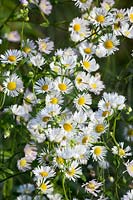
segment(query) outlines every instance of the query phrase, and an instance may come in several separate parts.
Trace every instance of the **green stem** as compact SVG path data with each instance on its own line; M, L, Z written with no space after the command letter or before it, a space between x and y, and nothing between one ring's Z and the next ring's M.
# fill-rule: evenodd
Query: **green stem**
M66 193L65 186L65 175L63 175L62 184L64 193L65 199L65 200L69 200Z
M119 149L119 145L117 141L116 140L115 136L116 124L117 118L115 118L114 121L113 128L113 132L111 136L112 136L114 142Z
M0 110L1 110L5 102L5 100L6 94L4 93L1 105L0 106Z

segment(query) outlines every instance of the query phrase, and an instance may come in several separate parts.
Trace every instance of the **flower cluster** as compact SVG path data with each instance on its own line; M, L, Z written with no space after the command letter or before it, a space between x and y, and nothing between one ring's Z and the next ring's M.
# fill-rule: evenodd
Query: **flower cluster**
M22 138L26 138L21 143L23 150L21 153L16 153L14 157L17 155L16 164L17 169L23 174L27 174L30 178L29 182L23 184L18 187L16 192L19 193L17 200L26 199L41 199L60 200L64 199L77 200L81 199L88 200L93 198L101 200L114 199L128 200L133 198L133 190L118 192L120 180L125 181L125 174L129 177L127 183L133 184L130 179L133 177L133 169L132 150L130 144L133 139L133 126L129 125L125 127L123 136L126 141L121 141L117 136L117 121L121 119L122 113L127 112L126 98L122 95L108 90L103 81L101 70L101 65L99 61L101 57L107 57L119 50L118 46L120 45L121 37L133 38L133 7L126 9L120 9L114 8L114 0L104 0L99 7L94 6L92 0L73 0L76 6L80 8L82 13L82 17L75 17L69 26L70 37L73 42L75 42L74 46L63 49L58 49L54 50L54 43L49 37L39 38L35 41L30 39L22 39L21 44L19 49L8 49L0 55L0 60L2 68L1 72L0 89L2 100L1 110L3 115L7 115L11 117L13 122L11 127L15 127L19 129ZM52 7L50 1L45 0L37 1L20 0L21 4L25 7L33 5L37 6L45 15L50 15ZM17 34L17 32L11 32L7 37L9 41L15 42L20 40L14 40L12 34ZM4 138L11 138L10 134L7 136L5 131ZM109 190L115 190L115 194L110 194Z

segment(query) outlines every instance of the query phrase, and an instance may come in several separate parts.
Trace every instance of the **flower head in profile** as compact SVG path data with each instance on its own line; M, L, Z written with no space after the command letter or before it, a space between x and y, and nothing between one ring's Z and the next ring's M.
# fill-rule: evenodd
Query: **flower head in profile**
M127 170L126 170L132 178L133 176L133 160L129 162L128 160L127 163L125 163Z
M49 15L50 14L52 9L52 5L51 5L50 1L46 0L41 0L39 6L39 7L44 14Z
M39 47L39 51L46 54L50 54L53 49L54 49L54 45L53 41L50 41L50 39L48 37L44 39L38 39L37 43Z
M92 0L72 0L76 3L74 4L82 10L80 11L84 11L88 9L89 9L90 5L91 7Z

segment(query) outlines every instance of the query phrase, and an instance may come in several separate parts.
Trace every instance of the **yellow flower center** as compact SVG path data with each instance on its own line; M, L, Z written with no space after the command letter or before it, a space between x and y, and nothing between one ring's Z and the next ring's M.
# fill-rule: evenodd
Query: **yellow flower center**
M121 147L118 152L119 156L124 156L125 154L125 152Z
M47 91L48 90L48 86L49 85L45 84L42 86L42 90Z
M89 69L91 65L90 62L86 61L83 61L83 66L87 69Z
M29 47L25 47L24 46L23 51L27 54L31 52L31 48Z
M86 0L80 0L81 3L86 3L88 1Z
M127 36L130 34L130 31L124 31L124 35Z
M110 105L110 102L106 102L105 105L108 109Z
M82 83L82 78L77 78L76 80L78 84Z
M133 14L132 12L129 16L131 22L133 22Z
M50 103L53 104L57 104L58 103L58 99L54 97L55 98L51 98Z
M64 130L68 132L72 131L73 128L71 124L69 123L65 123L63 126Z
M94 149L94 153L96 156L100 156L102 152L102 148L101 147L97 147Z
M78 100L78 104L82 106L83 105L84 105L86 101L84 97L80 97Z
M75 173L75 169L73 167L71 170L67 171L67 173L69 176L73 176Z
M41 190L45 192L47 189L47 185L44 183L42 183L40 187Z
M84 136L82 140L82 144L85 144L89 142L90 141L90 137L88 136Z
M44 42L42 42L41 44L41 48L44 52L46 50L47 46L48 45Z
M62 91L66 91L67 89L67 85L63 83L59 83L61 84L58 84L58 88Z
M89 48L85 48L84 51L86 54L89 54L93 51Z
M87 188L94 190L95 190L95 184L91 182L87 184Z
M26 159L21 159L20 161L20 165L21 167L25 167L27 163Z
M102 15L97 15L96 20L97 22L102 23L105 21L105 17Z
M43 122L48 122L50 118L49 116L44 116L42 119Z
M96 89L97 88L97 84L95 83L93 83L90 85L92 89Z
M61 157L56 157L56 160L58 164L62 164L63 166L64 162L64 159Z
M7 85L8 90L12 90L11 91L15 90L17 86L16 83L17 82L9 82Z
M119 12L120 13L117 13L116 17L117 19L120 18L118 19L122 18L120 19L124 18L124 17L123 13Z
M129 129L127 134L129 135L127 136L133 137L133 129Z
M133 165L128 165L130 166L127 166L128 171L133 172Z
M114 23L114 29L116 30L120 29L120 23Z
M112 49L114 46L113 42L110 40L108 40L104 42L104 45L106 49Z
M15 62L16 60L16 56L12 55L10 55L9 57L8 55L8 60L12 62Z
M109 115L111 113L108 111L103 111L102 116L105 117Z
M75 24L74 27L74 31L78 32L82 29L81 28L80 24Z
M48 176L48 172L44 171L40 172L40 175L43 177L47 177Z
M103 132L105 127L104 126L103 124L99 124L95 127L95 131L98 133L99 133Z

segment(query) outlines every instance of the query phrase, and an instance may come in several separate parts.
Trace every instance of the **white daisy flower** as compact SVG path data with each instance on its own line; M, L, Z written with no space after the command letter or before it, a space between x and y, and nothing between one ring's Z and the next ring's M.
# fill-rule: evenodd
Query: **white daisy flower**
M54 45L53 41L49 41L51 40L47 37L48 38L42 39L39 38L37 42L37 43L39 47L39 51L46 54L50 54L53 49L54 49Z
M49 66L50 66L51 70L58 74L61 74L62 69L61 68L60 63L56 62L51 62Z
M45 63L45 60L39 52L38 54L34 56L30 56L30 61L32 64L40 69L42 69L42 67Z
M48 149L43 149L41 152L41 154L40 152L37 159L39 163L40 164L42 165L43 164L44 166L47 161L48 161L50 153Z
M45 98L46 104L46 105L53 104L62 104L63 103L63 99L61 95L53 91L52 93L46 95L46 100Z
M89 18L90 22L94 24L99 26L99 25L104 27L105 26L109 26L112 22L112 18L107 15L108 14L106 10L102 8L100 8L94 7L90 12L88 20Z
M26 157L25 157L21 158L21 159L17 161L17 166L19 170L24 172L30 169L31 169L31 162L28 161Z
M66 71L67 70L69 69L69 70L73 69L76 65L77 61L77 56L76 55L74 56L63 55L60 60L60 61Z
M49 78L47 77L43 78L45 79L41 78L35 83L34 87L36 94L44 94L52 89L52 80Z
M37 102L37 98L35 94L29 91L29 89L26 89L25 93L24 94L24 100L23 101L25 106L28 105L35 105ZM31 111L31 110L30 109L30 111Z
M129 19L130 23L133 23L133 7L132 7L128 9L127 9L128 21Z
M24 146L24 151L26 159L31 162L36 159L37 155L37 147L35 145L31 144L26 144L25 148Z
M23 39L22 44L22 50L25 57L28 55L30 55L32 53L36 53L36 50L35 50L37 46L36 45L33 40L27 39L25 42Z
M10 108L12 112L14 115L24 118L23 119L23 120L28 121L29 117L30 117L29 110L26 110L28 109L24 106L15 104L13 106L12 104ZM19 119L16 119L19 124L20 122L20 119L18 120Z
M82 40L88 36L89 34L89 28L86 26L88 26L88 22L86 20L76 17L78 18L72 19L74 20L70 23L69 30L71 33L70 35L72 40L73 41L77 42Z
M122 200L132 200L133 198L133 189L129 190L121 199Z
M78 7L83 11L84 11L90 8L92 1L93 0L72 0L74 1L76 6Z
M82 187L85 187L85 191L90 193L96 197L98 196L97 193L98 193L102 190L98 190L99 187L102 186L102 183L98 183L96 180L92 180L82 185Z
M81 60L81 64L84 70L86 70L88 72L93 72L99 69L99 65L96 63L95 59L90 56L84 56L82 62Z
M93 43L89 43L86 41L83 42L78 45L78 47L80 52L82 56L87 55L91 55L95 53L96 47Z
M47 137L52 143L53 141L57 143L61 143L64 139L65 137L66 139L66 135L65 131L64 131L59 128L49 128L46 132Z
M115 3L115 1L113 0L105 0L101 3L101 7L107 11L109 11Z
M35 189L34 185L29 183L21 185L19 185L17 189L18 194L19 193L26 194L31 194Z
M37 189L38 189L44 194L48 194L53 192L53 187L50 183L50 181L45 181L47 182L40 180L42 179L38 179L37 184Z
M100 93L105 87L103 83L104 82L100 80L100 75L99 74L94 76L93 77L92 75L88 81L89 86L89 90L95 94L95 95L99 95Z
M47 166L39 166L35 168L34 167L34 171L33 169L32 171L35 176L35 179L38 180L38 179L43 180L43 181L47 179L55 176L55 172L54 171L51 167Z
M106 52L106 56L108 56L112 54L119 49L118 48L117 46L119 45L119 41L116 37L116 36L111 34L107 34L103 36L101 36L99 46L102 46L103 47L105 52Z
M133 160L131 161L129 163L129 160L126 164L125 162L126 168L128 170L126 170L132 178L133 176Z
M6 77L7 75L7 77L3 83L3 89L4 93L5 93L9 96L15 97L19 95L19 93L22 93L23 91L23 83L21 79L19 78L17 74L14 74L16 73L10 75L10 72L6 72L8 73L4 74Z
M30 120L27 125L27 128L32 135L34 139L38 141L38 143L43 143L41 142L45 141L46 137L44 131L44 127L40 121L41 120L39 120L35 118L34 118Z
M88 88L88 86L87 82L90 77L89 72L87 76L85 72L79 72L75 78L75 84L78 90L79 89L81 91L82 91Z
M13 42L19 42L20 40L20 33L19 35L18 31L12 31L10 32L5 34L4 36L8 41Z
M57 194L48 194L47 197L51 200L62 200L62 198L63 198L61 194L55 193Z
M70 181L71 180L75 182L77 178L81 177L79 176L82 175L81 167L78 167L79 163L78 165L77 161L73 161L66 171L65 172L66 179L67 177Z
M66 78L66 77L62 79L62 77L57 77L54 82L55 88L58 92L64 93L68 93L72 90L73 86L70 80L71 79Z
M84 94L80 94L74 99L74 103L77 109L79 110L83 110L84 111L90 108L90 106L92 103L92 99L90 94L82 93Z
M2 63L12 64L16 65L18 62L18 61L22 60L22 54L20 50L19 50L13 49L15 50L7 50L4 55L0 55L0 59Z
M107 151L105 147L103 146L93 146L91 151L90 152L93 158L93 160L97 161L104 160L104 158L106 155Z
M52 7L51 3L47 0L41 0L39 6L39 7L44 14L49 15L51 13Z
M32 200L32 197L28 195L22 194L23 195L19 195L16 200Z
M122 25L121 29L121 33L126 37L132 39L133 37L133 25L131 26L127 23L126 23Z
M120 156L120 158L127 158L125 157L130 156L133 154L129 151L131 151L131 147L129 146L128 145L125 149L124 146L124 142L120 142L122 143L119 143L119 147L115 146L113 146L112 151L112 153Z
M124 128L124 135L126 140L128 141L132 141L133 143L133 125L129 125L129 126Z
M101 117L96 118L95 112L91 117L91 120L88 125L88 128L92 130L90 131L94 132L92 133L98 136L96 137L100 137L103 133L105 133L108 127L108 125L106 121L103 117L99 118Z
M82 124L86 122L87 118L87 113L85 113L85 112L81 110L79 111L74 112L73 116L73 120L78 124Z
M107 111L105 110L109 111L113 108L114 109L122 110L125 106L125 97L121 95L119 95L116 93L108 93L104 92L103 95L103 99L99 101L98 107L102 110L105 111Z

